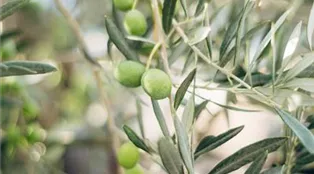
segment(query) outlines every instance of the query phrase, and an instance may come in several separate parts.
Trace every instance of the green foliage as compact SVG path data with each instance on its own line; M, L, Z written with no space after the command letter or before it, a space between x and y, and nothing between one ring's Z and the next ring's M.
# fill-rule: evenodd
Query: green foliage
M18 10L29 3L29 0L14 0L10 1L6 3L2 6L0 8L0 21L1 21L7 17L11 15Z

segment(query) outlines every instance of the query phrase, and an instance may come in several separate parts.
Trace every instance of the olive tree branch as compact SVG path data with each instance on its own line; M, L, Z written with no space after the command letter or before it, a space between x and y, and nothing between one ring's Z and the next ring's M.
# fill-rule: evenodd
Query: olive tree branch
M267 102L266 104L270 105L271 106L275 106L281 108L281 105L277 103L269 98L264 94L260 92L256 89L252 87L244 81L242 80L238 77L231 73L227 70L221 67L215 63L210 60L210 58L209 58L200 51L196 46L192 45L189 44L189 40L187 36L184 32L183 30L178 24L174 18L173 21L174 27L178 34L180 35L184 42L188 44L194 52L208 64L212 66L223 73L224 74L230 77L242 85L246 88L250 90Z

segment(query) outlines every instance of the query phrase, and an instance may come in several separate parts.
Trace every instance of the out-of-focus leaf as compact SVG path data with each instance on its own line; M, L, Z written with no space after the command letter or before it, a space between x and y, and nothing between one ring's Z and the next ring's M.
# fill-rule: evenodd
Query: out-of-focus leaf
M164 32L167 34L170 32L172 25L172 20L174 16L176 4L177 2L177 0L166 0L166 2L165 0L163 4L162 15L162 24Z
M313 49L312 46L312 41L314 29L314 1L313 3L310 14L307 27L307 34L309 45L311 50Z
M204 101L200 104L196 106L195 105L194 118L197 119L198 118L200 114L203 110L204 109L205 109L208 103L207 99L206 101Z
M290 9L280 16L280 17L276 22L274 25L273 31L269 31L262 41L257 49L256 53L255 53L253 58L250 63L251 65L251 66L256 63L256 61L260 56L263 52L265 48L266 48L270 41L271 40L272 32L276 32L284 22L290 13L291 11L291 9Z
M296 49L298 45L300 38L301 31L302 25L302 21L300 21L296 26L292 32L290 36L287 44L285 49L283 59L284 59L292 55Z
M189 74L181 84L177 91L175 95L174 106L175 109L179 109L178 108L182 100L183 99L186 92L193 79L194 78L196 73L196 69L193 70L193 71L189 73Z
M105 24L107 31L108 34L110 39L120 51L127 59L136 60L138 60L138 56L136 54L129 46L125 38L124 37L123 33L121 33L115 24L114 24L112 20L107 17L105 17Z
M284 168L284 166L276 166L278 167L273 167L261 173L262 174L284 174L282 172Z
M198 0L198 3L195 11L194 16L197 16L201 14L201 13L204 9L205 0Z
M145 138L145 134L143 120L142 110L140 102L137 100L136 103L137 113L137 117L140 130L142 138L146 139Z
M195 31L191 33L191 35L189 39L189 45L194 45L202 41L208 36L211 29L209 28L211 27L200 27L196 29L195 30Z
M257 157L246 171L245 174L256 174L260 173L267 158L268 153L266 150L264 153Z
M0 21L1 21L7 17L11 15L19 9L26 5L27 3L28 5L29 0L13 0L9 1L0 7Z
M137 41L146 43L157 44L155 42L146 38L137 36L130 35L126 37L128 39L133 41Z
M153 109L156 117L158 121L160 127L162 131L164 136L169 137L170 137L170 135L166 122L164 118L164 116L158 103L158 101L154 100L152 100Z
M270 26L271 22L269 21L263 21L259 23L254 27L247 32L246 33L243 37L241 42L244 43L248 40L252 38L255 34L265 28L268 28Z
M198 145L194 153L194 159L196 159L201 155L210 151L216 148L225 143L231 139L243 130L244 126L240 126L229 130L217 136L208 136L202 139Z
M187 5L187 4L186 0L180 0L180 3L184 12L186 17L188 16Z
M254 143L239 150L216 165L209 173L210 174L225 174L233 171L238 169L243 166L255 160L260 154L266 152L264 151L272 152L276 150L286 142L287 138L283 137L280 137L276 138L270 138L262 140L258 142Z
M192 95L189 100L187 104L184 109L182 117L182 123L184 126L187 132L189 132L193 123L195 117L194 116L195 108L194 95Z
M280 109L276 108L275 109L278 114L282 119L291 129L299 139L308 151L312 154L314 154L314 137L312 133L302 124L294 117L289 113Z
M312 92L314 92L314 79L312 78L296 78L294 79L293 79L285 84L284 83L284 87L295 89L296 88L300 88L307 91Z
M42 74L56 71L58 70L54 67L48 64L38 62L30 61L8 61L3 63L4 66L1 66L0 77L11 76L29 75L38 74Z
M10 39L19 35L22 33L21 30L15 29L16 30L12 30L5 32L1 33L0 38L0 45L2 44L9 39Z
M309 154L307 151L306 155L305 155L301 157L296 159L296 165L304 165L314 162L314 154Z
M177 138L178 142L179 151L182 159L189 173L194 173L194 170L192 156L190 149L188 136L187 133L184 128L183 125L177 116L175 114L174 118L174 122L176 133Z
M297 63L294 67L287 72L284 77L282 81L288 81L293 78L295 77L304 70L312 64L314 63L314 58L313 60L314 54L314 52L309 52L311 53L307 53L303 55L300 56L304 58L303 59Z
M179 153L177 149L172 142L171 139L165 138L163 138L158 141L158 149L162 162L166 169L168 173L173 174L183 174L183 164Z
M179 45L174 48L170 49L172 50L172 52L169 57L168 60L169 60L169 64L170 66L184 53L190 50L190 49L189 45L183 42L182 41Z
M210 58L212 58L212 49L213 45L212 47L212 41L210 35L208 35L205 40L206 41L206 45L209 55Z
M131 128L126 125L123 126L124 131L127 135L130 141L132 141L133 144L139 148L149 153L150 153L150 151L148 147L144 142Z
M240 48L241 42L242 33L240 33L239 27L243 27L245 18L249 12L253 7L254 6L254 2L252 1L248 1L244 8L242 10L238 15L238 16L229 26L227 30L223 41L220 48L220 60L219 65L222 66L226 65L226 63L233 57L227 56L225 56L230 45L233 39L237 36L238 46L236 49L236 50ZM243 24L242 25L242 26L239 25Z

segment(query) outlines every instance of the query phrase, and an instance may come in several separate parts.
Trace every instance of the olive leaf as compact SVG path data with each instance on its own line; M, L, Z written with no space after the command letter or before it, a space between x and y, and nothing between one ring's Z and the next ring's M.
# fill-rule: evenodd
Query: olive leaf
M312 78L295 78L290 81L289 80L286 84L285 83L283 87L288 88L293 88L291 89L299 88L305 90L305 91L314 92L314 79Z
M307 36L309 44L311 50L313 49L312 46L312 41L314 29L314 1L313 3L310 14L307 27Z
M175 114L174 118L174 122L175 128L178 144L180 154L183 161L189 173L194 173L194 170L192 156L190 149L188 135L183 125L177 116Z
M196 68L189 73L189 74L181 84L177 91L175 95L174 104L174 108L177 109L178 109L179 106L188 88L195 76L196 72Z
M213 136L211 135L206 137L201 140L196 149L194 153L194 159L196 159L203 154L208 152L216 148L225 143L234 137L243 130L244 126L240 126L232 129L217 136Z
M160 127L164 136L169 137L170 137L170 135L166 122L164 118L164 116L158 103L158 101L152 99L151 102L152 100L153 109L156 117L158 121Z
M312 133L302 124L294 117L289 113L278 108L275 108L276 111L281 118L285 123L285 124L289 126L294 133L299 139L308 151L312 154L314 154L314 137Z
M13 30L12 30L1 33L0 38L0 44L2 44L8 40L21 34L22 33L21 30L15 29Z
M188 102L184 109L182 117L182 123L184 126L187 132L189 132L191 128L195 117L194 118L195 107L194 96L192 95L188 101Z
M180 3L182 7L186 17L188 16L187 5L187 4L186 0L180 0Z
M197 16L201 14L201 13L204 9L205 0L198 0L198 2L197 6L195 10L194 16Z
M293 54L297 47L299 42L301 33L302 25L302 21L300 21L296 26L292 32L288 40L284 53L283 59L287 58Z
M225 174L233 171L238 169L243 166L255 160L260 154L266 152L264 151L272 152L276 150L286 142L287 138L283 137L279 137L275 138L268 138L252 144L243 148L242 148L230 156L218 163L209 173L210 174Z
M177 1L178 0L165 0L163 4L162 15L162 25L165 33L168 34L170 32L172 25L172 20L174 16L175 8Z
M167 138L164 137L158 141L158 151L159 153L163 164L169 174L183 174L183 164L179 154L178 150L172 142L171 139Z
M9 1L2 6L0 8L0 21L1 21L7 17L11 15L19 9L23 7L24 6L29 3L29 0L11 0L13 1Z
M284 171L285 166L276 166L278 167L273 167L261 173L262 174L283 174L283 169Z
M204 40L209 34L211 29L209 28L211 27L199 27L189 34L190 36L188 44L190 45L194 45Z
M105 24L107 31L108 34L110 39L124 56L128 59L134 60L138 60L138 56L137 55L129 46L125 38L124 37L123 33L121 33L117 27L113 22L112 20L107 17L105 17Z
M0 77L13 76L27 75L42 74L57 71L57 69L51 65L39 62L31 61L6 61L8 62L3 62L1 67L0 68Z
M126 125L123 126L124 131L127 135L130 141L132 141L134 145L143 150L149 153L150 153L149 147L144 143L144 142L132 129Z
M205 109L208 103L208 100L207 100L205 101L204 101L200 104L195 106L194 113L194 118L197 119L202 111L204 110L202 109Z
M265 152L261 154L261 155L257 157L246 171L245 174L256 174L260 173L267 158L268 152L269 151L265 151Z

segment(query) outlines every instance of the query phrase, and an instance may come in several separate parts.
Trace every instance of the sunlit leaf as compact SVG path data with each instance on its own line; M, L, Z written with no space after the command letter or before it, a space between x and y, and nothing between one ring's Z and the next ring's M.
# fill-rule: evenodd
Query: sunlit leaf
M143 37L131 35L125 37L128 39L134 41L138 41L146 43L156 44L154 41Z
M194 173L194 170L192 156L190 149L188 136L186 131L183 125L177 116L175 114L174 119L174 124L177 138L178 142L179 151L182 159L189 173Z
M298 45L300 38L301 31L302 25L302 21L300 21L296 26L293 31L291 35L290 36L285 49L283 59L284 59L292 55L296 49Z
M217 136L208 136L202 139L198 145L194 153L194 159L196 159L201 155L210 151L216 148L225 143L234 137L243 130L244 126L240 126L229 130Z
M294 117L289 113L280 109L276 108L275 109L278 114L282 119L291 129L299 139L308 151L312 154L314 154L314 137L312 133L302 124Z
M307 27L307 34L309 45L311 50L313 49L312 46L312 41L314 29L314 1L313 3L310 14Z
M124 37L123 33L121 33L117 27L113 22L112 20L107 17L105 17L105 24L107 31L108 34L110 39L115 45L119 50L127 59L138 60L138 58L136 54L129 46L125 38Z
M1 66L0 77L10 76L14 76L27 75L42 74L57 71L57 69L51 65L39 62L31 61L6 61L8 62L3 62L3 66Z
M195 32L194 30L190 35L189 41L189 45L194 45L202 41L208 36L211 29L209 28L211 27L200 27L196 29L195 28Z
M245 174L256 174L260 173L267 158L268 153L266 150L265 152L261 154L261 155L257 157L246 171Z
M280 137L276 138L270 138L262 140L258 142L254 143L239 150L230 156L218 163L209 173L210 174L225 174L233 171L238 169L243 166L255 160L258 156L266 151L270 152L269 153L274 151L284 144L287 139L287 138L283 137Z
M133 144L139 148L149 153L150 153L150 151L148 147L144 142L131 128L126 125L123 126L124 131L127 135L130 141L132 141Z
M0 21L1 21L7 17L11 15L19 9L26 5L27 3L28 5L29 0L13 0L9 1L0 7Z
M189 132L193 123L195 116L194 118L195 107L194 96L192 95L188 101L188 102L184 109L182 117L182 123L186 129L187 132Z
M164 116L158 103L158 101L154 100L152 100L153 109L156 117L158 121L160 127L162 131L164 136L170 137L169 131L165 120Z
M307 91L312 92L314 92L314 79L312 78L297 78L293 79L285 84L284 83L284 87L289 88L295 89L296 88L300 88Z
M183 174L183 164L178 151L174 144L170 141L172 140L167 138L163 138L158 141L158 150L163 164L169 174Z
M166 0L166 2L165 0L163 4L162 15L162 24L164 32L167 34L170 32L172 25L172 20L174 16L176 4L177 2L177 0Z
M194 78L196 73L196 69L193 70L193 71L189 73L189 74L181 84L177 91L175 95L174 106L175 109L179 109L178 108L182 100L183 99L186 92L191 83Z

